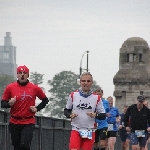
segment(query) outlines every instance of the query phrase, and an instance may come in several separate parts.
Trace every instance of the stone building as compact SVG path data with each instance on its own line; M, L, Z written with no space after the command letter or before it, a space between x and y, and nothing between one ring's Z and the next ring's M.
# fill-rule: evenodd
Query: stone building
M129 38L123 43L121 48L120 49L119 66L119 70L116 74L113 79L114 85L115 85L114 96L116 99L116 108L117 106L121 112L122 110L124 105L130 105L134 103L138 95L144 95L149 102L150 105L150 49L147 42L143 39L139 37L132 37L130 38Z
M16 47L12 45L12 38L10 37L11 33L12 32L6 32L6 37L4 37L4 46L0 46L0 74L5 74L10 75L14 77L16 80L16 70L17 66L16 61Z

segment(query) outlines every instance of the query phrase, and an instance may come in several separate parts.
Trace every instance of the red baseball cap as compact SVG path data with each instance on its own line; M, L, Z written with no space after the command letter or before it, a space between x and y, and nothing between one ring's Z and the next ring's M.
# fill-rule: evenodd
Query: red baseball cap
M17 73L22 72L27 72L25 73L29 74L29 70L25 65L23 66L19 66L17 69Z

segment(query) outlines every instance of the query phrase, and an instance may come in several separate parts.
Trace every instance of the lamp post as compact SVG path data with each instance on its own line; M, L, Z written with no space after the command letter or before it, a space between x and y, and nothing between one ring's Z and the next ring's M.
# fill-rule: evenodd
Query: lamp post
M79 74L81 76L83 70L86 70L88 73L89 68L88 70L88 65L89 57L88 59L89 51L85 51L82 56L80 63ZM86 52L87 54L87 68L85 69L82 68L82 60L85 54Z

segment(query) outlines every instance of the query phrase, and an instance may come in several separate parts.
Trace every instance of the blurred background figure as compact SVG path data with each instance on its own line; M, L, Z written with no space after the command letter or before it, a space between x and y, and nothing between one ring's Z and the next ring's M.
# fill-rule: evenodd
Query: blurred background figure
M128 106L124 106L123 109L123 113L121 114L120 115L121 118L119 127L120 137L122 144L122 150L129 150L130 137L130 133L127 133L126 129L124 125L124 116L126 113Z
M120 122L119 116L119 112L118 108L114 107L113 104L113 97L109 96L107 99L109 103L110 111L109 110L110 116L107 117L108 127L107 137L108 139L108 147L106 147L110 150L114 150L114 146L116 142L116 134L118 130L116 123L119 122Z

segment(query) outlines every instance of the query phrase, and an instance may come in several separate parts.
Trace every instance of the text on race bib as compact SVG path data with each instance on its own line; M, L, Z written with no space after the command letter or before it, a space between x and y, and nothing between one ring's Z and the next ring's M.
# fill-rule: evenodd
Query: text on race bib
M84 138L92 139L92 132L94 131L90 130L81 130L77 131L79 132L81 137Z
M138 137L145 137L145 130L135 130L135 135Z
M108 131L113 131L113 124L108 124Z

